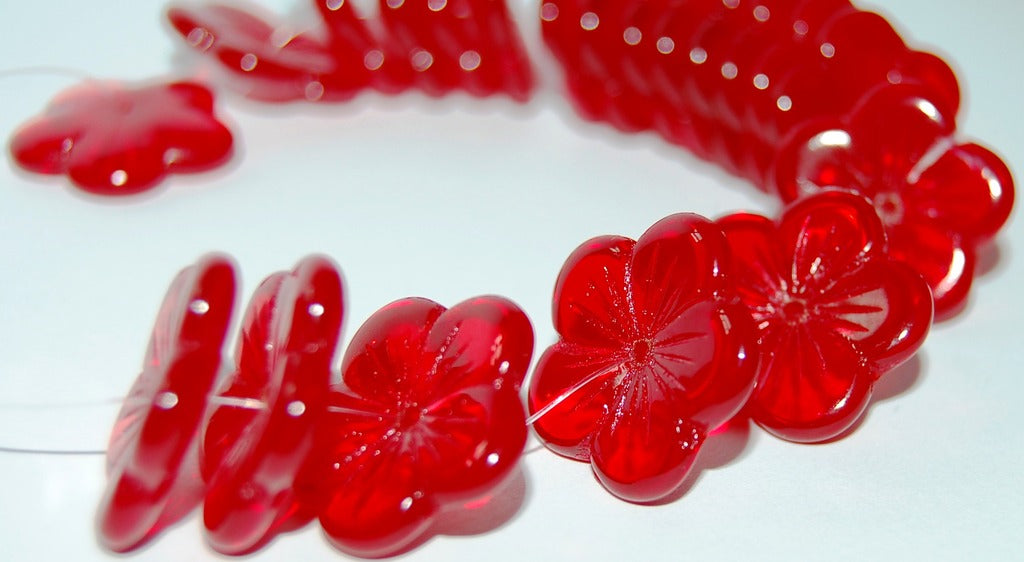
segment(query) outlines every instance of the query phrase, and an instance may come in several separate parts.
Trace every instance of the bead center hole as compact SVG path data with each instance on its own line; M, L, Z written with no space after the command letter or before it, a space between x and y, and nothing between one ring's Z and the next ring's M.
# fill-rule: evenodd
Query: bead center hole
M889 225L897 224L902 222L904 213L904 206L900 197L894 193L879 193L874 200L874 205L877 213L882 220L884 224Z
M634 342L632 350L632 355L633 361L639 363L646 362L652 353L653 347L651 340L647 339L642 339Z
M784 303L781 310L783 316L789 323L797 323L802 322L806 319L807 313L807 308L805 302L799 299L795 299Z
M425 410L419 407L418 404L412 403L403 408L398 415L397 424L401 429L406 429L418 423L425 412Z

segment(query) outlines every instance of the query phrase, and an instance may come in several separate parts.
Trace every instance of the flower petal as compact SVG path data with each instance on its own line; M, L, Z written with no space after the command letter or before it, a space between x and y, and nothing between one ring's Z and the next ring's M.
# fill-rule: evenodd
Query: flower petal
M708 298L716 294L723 286L726 270L723 258L728 252L726 240L719 227L697 214L676 214L660 220L642 235L633 249L633 255L625 282L630 286L628 303L637 317L636 323L641 327L640 337L649 337L673 321L688 306L700 298Z
M736 290L741 301L748 307L756 324L766 323L775 312L773 301L778 295L786 293L790 286L790 258L784 255L775 239L776 225L770 218L750 213L735 213L719 219L717 223L723 230L730 245L733 263L729 273L736 284Z
M9 149L12 156L19 166L32 172L47 174L59 174L64 172L67 155L77 138L81 137L83 125L72 121L63 121L47 116L43 116L21 126L11 139Z
M965 144L952 147L921 173L912 193L913 203L919 207L919 214L928 217L929 221L942 226L972 242L993 236L1008 219L1014 201L1014 185L1011 174L1002 160L986 148L976 144Z
M590 438L607 411L613 397L613 383L622 366L619 358L600 349L591 348L568 342L559 342L548 349L539 360L531 377L528 400L530 414L541 415L533 423L534 428L547 446L559 454L585 461L590 459Z
M652 402L641 411L630 409L609 423L602 424L593 441L592 465L595 473L604 486L618 497L635 502L649 502L658 500L677 489L691 468L696 455L707 434L707 429L678 416L671 402ZM630 401L648 399L636 395L624 397Z
M966 300L973 282L976 258L974 246L965 244L964 240L938 225L917 222L893 228L890 235L890 255L895 259L908 264L923 277L931 289L936 319L943 319L952 316Z
M870 203L862 197L839 191L831 191L799 202L787 210L778 235L782 248L793 256L786 281L792 294L813 298L828 291L837 280L854 272L870 259L882 259L886 254L886 235L882 224Z
M855 108L847 128L853 139L852 149L862 154L865 159L877 163L882 169L884 176L875 180L885 179L894 182L886 188L882 187L873 189L865 185L867 195L871 196L880 191L901 191L916 167L937 142L955 133L955 112L936 99L930 99L926 90L918 85L901 85L881 89L864 100L862 104Z
M432 406L425 417L433 432L440 438L433 446L438 462L430 472L433 489L444 496L445 501L467 501L478 497L505 477L519 460L527 437L524 411L517 392L510 386L497 391L490 385L481 385L450 396Z
M335 492L320 514L320 523L331 542L341 550L360 557L373 558L394 554L407 547L429 528L436 514L437 507L431 496L421 493L429 484L429 480L419 475L415 454L393 455L388 454L361 464L359 471L351 471L344 485L334 487Z
M417 298L408 298L389 304L370 317L356 333L350 342L342 364L343 381L350 390L363 398L385 404L396 404L401 397L410 393L411 378L429 371L434 358L422 352L431 327L445 310L443 306L427 299Z
M762 341L762 369L751 403L752 418L761 426L781 438L798 442L818 442L838 436L854 424L867 406L875 376L870 366L864 363L862 355L856 351L849 341L829 331L799 325L781 327L765 332Z
M853 342L873 369L874 376L878 377L910 358L922 344L930 328L932 319L932 304L930 290L919 274L904 263L885 260L877 260L869 263L855 275L843 278L816 304L823 330L831 330Z
M773 178L774 188L786 203L831 186L856 191L873 199L880 193L912 197L907 186L914 179L919 164L939 142L955 133L954 113L940 101L929 99L920 85L902 85L878 90L855 108L850 118L812 121L794 130L788 137L779 153Z
M685 394L676 397L676 413L712 431L733 417L746 401L753 389L758 361L758 332L747 309L739 303L704 300L696 303L680 314L678 318L659 334L651 353L657 370L664 376L671 374L680 384Z
M430 328L430 333L425 342L425 352L437 355L430 382L435 396L440 396L472 386L480 385L489 386L506 384L518 391L532 356L533 330L528 318L514 303L499 297L479 297L458 304L442 314Z
M896 62L895 74L887 77L890 81L897 81L901 82L905 79L911 79L924 86L928 98L936 100L949 111L949 115L956 115L960 108L961 96L959 84L955 74L948 64L941 58L931 53L920 51L909 51Z
M630 300L627 274L635 241L622 237L605 236L590 240L575 250L564 264L556 284L553 311L555 330L564 336L571 334L572 341L578 344L608 350L619 349L626 338L632 339L638 332L635 317L630 314L635 308Z

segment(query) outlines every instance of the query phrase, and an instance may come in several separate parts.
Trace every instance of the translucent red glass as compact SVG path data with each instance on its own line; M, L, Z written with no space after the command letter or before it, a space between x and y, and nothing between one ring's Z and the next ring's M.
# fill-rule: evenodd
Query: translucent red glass
M963 304L971 284L978 245L995 235L1007 219L1015 196L1009 170L998 157L979 145L954 141L960 89L948 65L934 55L910 49L883 17L856 9L846 0L763 0L754 5L718 0L626 2L567 0L541 3L543 37L566 70L567 89L583 115L627 131L652 130L791 202L779 221L743 212L712 222L695 215L673 215L657 223L637 240L607 235L586 242L569 257L556 283L553 310L558 339L540 358L527 395L534 427L549 449L590 464L597 478L612 494L632 502L657 502L680 488L708 435L742 410L776 436L799 442L828 441L852 429L868 406L877 380L912 356L927 335L934 312L949 316ZM178 274L161 309L142 373L125 403L110 443L107 467L111 482L98 516L101 542L113 552L135 549L204 500L204 521L210 546L223 554L246 554L317 517L336 547L366 558L398 554L428 535L441 513L481 503L497 493L521 455L527 426L519 391L532 354L533 331L523 311L502 297L478 297L449 309L426 299L400 300L375 313L356 334L343 360L340 382L331 383L331 364L343 315L342 281L328 259L313 256L261 283L247 310L235 366L209 398L234 300L235 276L230 261L213 255ZM378 22L367 22L345 1L317 0L318 27L285 35L286 21L221 4L170 8L167 18L191 46L214 60L249 97L269 101L340 101L371 88L392 94L414 87L437 97L456 90L526 100L534 78L504 2L484 0L380 1ZM207 170L231 156L231 133L214 117L211 93L191 83L131 87L94 81L64 93L14 137L10 150L20 165L43 174L67 173L83 190L122 195L150 188L168 173Z
M760 186L765 186L775 147L795 127L820 118L847 114L870 90L898 83L919 85L932 99L956 109L960 93L954 74L945 63L933 55L909 49L883 17L856 9L846 0L780 0L759 2L755 5L708 0L606 3L593 0L543 2L541 9L542 29L545 40L563 66L569 93L585 118L606 121L625 131L652 130Z
M423 535L442 510L454 509L492 493L516 465L526 439L525 416L518 392L532 355L533 330L524 313L511 302L497 297L479 297L447 309L427 299L408 299L396 302L375 313L354 336L342 362L342 382L332 387L326 416L316 442L317 479L327 495L319 520L336 547L359 556L377 557L399 552Z
M231 319L235 290L235 275L232 263L222 256L208 256L178 274L168 291L158 315L141 373L126 398L113 430L107 454L108 487L99 507L98 527L101 544L112 551L123 552L133 549L188 513L203 499L204 485L197 468L196 444L208 393L220 366L224 338Z
M170 173L192 173L212 169L226 162L232 153L232 134L214 115L214 99L212 93L201 85L185 82L133 86L109 82L87 82L60 93L42 114L20 127L11 139L10 150L16 162L29 171L45 174L66 174L75 185L86 191L102 195L128 195L151 188Z
M531 412L539 413L534 428L549 448L568 457L590 462L601 483L614 494L629 501L648 502L661 499L680 487L708 433L727 421L742 407L753 387L757 356L757 333L745 308L731 301L727 242L718 227L697 215L680 214L661 220L636 241L608 235L586 242L569 257L557 280L553 306L554 322L561 339L541 356L530 382L528 404Z
M752 313L758 329L761 358L756 387L747 409L759 425L784 439L803 442L825 441L841 435L854 425L868 405L875 380L911 357L923 342L931 324L932 304L928 287L915 271L887 256L885 231L871 204L861 196L842 192L825 192L803 200L788 209L777 223L760 215L736 214L719 220L732 249L731 265L741 298Z
M953 139L961 94L955 77L947 64L934 55L908 48L889 23L879 15L855 9L847 0L788 0L759 2L754 6L717 0L632 2L614 6L593 0L543 2L541 15L544 38L564 67L568 91L585 118L606 121L624 131L652 130L789 201L821 187L839 187L870 196L888 227L892 254L912 265L931 285L939 318L953 316L964 304L974 275L977 246L998 231L1007 219L1014 199L1013 181L1005 164L992 152L976 144L957 144Z
M230 83L251 97L267 101L343 101L370 87L386 93L398 93L413 86L438 97L461 89L479 97L503 93L525 102L533 86L533 77L525 50L503 1L471 0L379 2L380 22L366 22L349 2L314 1L321 23L308 31L281 36L289 24L272 16L218 4L172 6L167 15L176 31L194 48L213 57L231 76Z
M278 31L284 24L270 16L250 7L243 10L229 5L208 4L200 6L171 6L167 13L168 20L189 45L216 58L221 68L227 71L247 96L267 101L284 101L294 99L347 99L368 84L369 77L365 69L355 67L363 72L347 72L349 84L330 83L330 88L325 85L326 77L332 76L339 70L327 44L312 33L294 33L282 39Z
M316 516L319 505L318 483L303 478L303 470L312 452L314 432L323 415L331 372L331 362L339 336L343 313L342 281L336 267L326 258L315 256L304 258L291 273L279 272L267 278L257 289L249 304L238 345L236 370L220 383L204 427L201 467L208 481L203 513L208 543L221 554L243 554L259 548L279 531L304 525Z
M774 187L787 202L818 190L838 186L869 196L888 231L891 255L913 266L928 282L934 296L937 316L946 317L956 312L965 300L973 279L977 246L995 234L1007 220L1013 204L1014 190L1012 178L1004 163L990 151L976 144L956 144L951 137L956 132L950 110L923 97L921 90L910 85L882 90L871 96L848 117L810 125L792 135L790 143L780 151Z

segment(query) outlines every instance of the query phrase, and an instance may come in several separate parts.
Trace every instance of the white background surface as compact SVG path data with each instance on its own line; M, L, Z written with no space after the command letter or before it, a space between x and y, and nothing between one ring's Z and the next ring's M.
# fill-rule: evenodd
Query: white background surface
M554 341L548 303L556 274L569 251L591 236L613 232L634 237L667 213L688 210L714 217L743 207L774 214L773 202L753 189L651 136L624 137L574 118L550 75L529 106L457 96L438 102L411 95L387 101L370 95L343 106L270 108L225 96L222 106L240 141L239 155L229 169L198 177L175 177L150 195L114 202L85 197L58 178L30 177L3 163L0 176L0 447L102 449L120 397L136 375L157 305L173 274L209 249L235 255L244 277L243 301L262 277L313 251L332 255L346 275L348 302L345 340L372 311L397 298L418 294L449 305L474 295L497 292L518 301L535 323L538 350ZM411 560L628 559L858 559L862 558L1005 559L1019 555L1019 532L1024 523L1021 349L1022 224L1016 215L1002 233L964 314L935 328L918 359L887 378L861 429L841 442L818 446L786 444L754 428L708 444L695 480L681 499L658 507L637 507L612 498L594 481L587 465L560 459L530 441L517 487L498 502L494 521L462 524L462 536L438 536L404 556ZM913 46L936 48L956 66L965 94L960 131L996 149L1018 173L1024 157L1024 125L1020 105L1023 3L1006 1L889 0L885 12ZM41 65L69 67L99 78L143 79L188 68L172 64L179 47L162 24L162 2L24 2L0 0L0 71ZM93 512L104 485L102 457L0 454L0 559L108 560L93 538ZM72 79L47 75L0 76L0 135L4 138ZM218 557L203 544L198 517L192 516L134 556L147 560L210 560ZM254 560L342 559L313 526L277 539ZM552 70L538 40L532 5L515 3L539 68Z

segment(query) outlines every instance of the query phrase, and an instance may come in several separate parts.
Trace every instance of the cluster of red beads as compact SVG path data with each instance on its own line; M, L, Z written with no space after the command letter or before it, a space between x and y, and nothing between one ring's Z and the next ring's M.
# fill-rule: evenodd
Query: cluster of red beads
M909 49L885 19L876 14L855 9L848 0L674 0L615 3L582 0L545 2L541 9L544 38L564 66L573 96L586 117L608 121L624 131L653 130L761 186L767 186L775 148L797 125L821 118L847 115L866 93L882 85L902 83L924 84L933 95L955 108L960 96L955 76L945 63L933 55Z
M602 236L582 244L568 259L556 283L553 310L559 341L543 352L530 383L528 403L539 438L560 454L591 463L600 483L624 500L659 501L680 487L708 435L741 411L774 435L797 442L829 441L852 429L868 407L875 382L918 350L936 314L950 314L966 299L978 246L998 231L1013 206L1013 182L1005 165L985 147L953 141L960 90L948 65L932 55L908 49L885 19L839 0L672 0L618 2L546 1L539 7L544 37L565 68L570 93L584 115L628 131L654 130L791 203L777 220L741 212L713 221L694 215L669 215L637 239ZM381 309L356 333L334 384L330 367L342 316L341 277L327 259L307 258L291 272L272 275L258 288L246 314L235 370L221 381L208 405L234 297L234 269L222 258L210 256L177 277L161 311L143 372L127 401L111 441L108 469L111 485L99 512L101 538L112 551L132 550L202 501L209 542L218 552L243 555L281 532L317 518L338 548L367 557L395 553L422 536L441 509L485 498L515 464L525 440L525 419L518 391L532 354L532 330L523 312L502 298L481 297L447 309L424 299L407 299ZM523 100L533 84L528 63L502 1L384 0L377 21L364 20L343 0L318 0L319 28L290 34L269 19L223 5L170 9L170 22L192 46L216 58L250 97L270 101L347 99L366 88L392 93L415 87L437 96L460 88L478 96L502 92ZM41 171L58 171L81 134L56 129L45 122L20 146ZM174 87L171 98L209 122L213 102L197 87ZM96 186L134 176L111 164L94 173ZM158 144L147 153L183 155L185 148ZM114 102L130 99L114 88Z
M848 189L869 197L886 224L894 255L910 264L930 283L939 317L949 317L963 305L971 285L978 247L996 233L1008 217L1014 199L1012 178L1004 163L989 150L975 144L957 144L955 117L961 100L956 78L946 63L931 54L910 49L882 16L856 9L846 0L671 0L613 3L590 0L562 1L543 2L540 11L544 38L564 67L571 96L585 118L609 122L623 131L651 130L790 202L822 188Z
M183 270L173 282L158 315L143 370L125 402L109 443L107 468L109 485L97 516L101 541L111 551L135 550L201 503L208 544L219 553L238 555L260 548L277 534L319 520L332 543L346 552L363 556L394 554L424 535L442 511L483 505L516 465L526 440L525 414L518 393L532 354L533 330L523 311L500 297L477 297L448 309L427 299L404 299L379 310L356 333L344 357L339 378L331 373L343 315L342 280L336 267L326 257L305 257L292 271L272 274L257 287L243 319L234 368L220 376L222 347L232 316L236 279L232 263L214 254Z
M533 77L524 48L504 2L481 0L380 0L377 20L364 19L350 3L343 0L317 0L313 3L321 21L316 28L293 33L284 22L226 5L212 4L196 7L172 6L167 15L172 25L192 47L215 58L234 78L233 82L252 98L268 101L344 101L370 88L392 95L414 87L438 97L459 89L480 97L503 93L521 101L527 98L533 86Z

